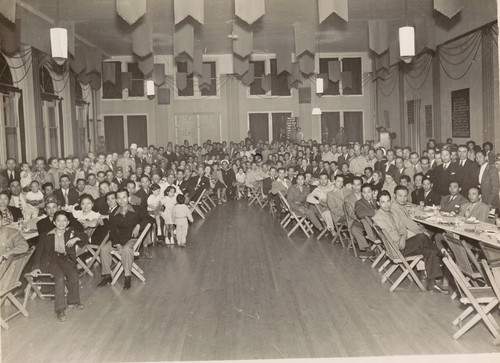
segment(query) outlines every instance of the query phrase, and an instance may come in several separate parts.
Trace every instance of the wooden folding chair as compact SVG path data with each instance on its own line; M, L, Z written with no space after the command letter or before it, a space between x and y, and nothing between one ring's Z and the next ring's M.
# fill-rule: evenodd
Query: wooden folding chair
M453 339L458 339L481 320L482 320L496 339L500 334L498 325L490 315L490 311L498 305L499 301L492 287L488 286L476 287L471 285L465 276L446 250L442 249L444 263L454 278L459 293L461 297L460 300L461 304L469 305L453 322L454 326L460 325L460 329L453 334ZM477 313L462 326L462 322L474 312Z
M349 238L349 234L350 235L346 219L345 218L341 218L337 221L333 220L333 223L335 234L331 242L333 244L337 242L337 240L340 242L343 248L347 248L346 247L342 234L346 237Z
M288 232L287 236L289 237L300 227L302 231L303 231L307 238L314 234L311 224L305 216L301 217L297 216L297 214L291 210L290 206L288 202L284 196L279 191L278 194L287 212L287 219L283 226L285 229L291 221L295 221L296 222L292 229Z
M85 264L86 268L83 273L79 275L81 277L86 273L91 270L93 266L96 262L101 263L100 256L100 252L102 248L107 242L109 239L109 231L104 239L99 245L91 244L84 245L83 252L89 252L92 256L90 260L85 263L81 258L82 252L77 258L77 263L81 266ZM93 276L92 272L88 275Z
M352 234L351 227L354 220L353 220L347 212L347 208L345 202L344 202L342 206L346 221L348 236L348 243L347 247L348 251L351 247L353 251L356 258L357 256L358 258L357 248L358 250L357 242L357 240L355 244L355 239L353 235Z
M0 318L0 326L7 330L9 327L7 323L9 320L22 313L27 318L29 314L23 305L11 292L20 286L21 286L20 278L21 274L29 259L33 253L35 248L31 247L27 252L19 255L9 257L9 260L4 262L9 264L1 277L0 290L0 308L8 299L17 310L13 313L5 318Z
M451 250L455 259L456 263L461 271L474 286L485 285L485 279L480 265L470 249L470 246L464 241L459 239L459 236L448 232L443 234L444 238Z
M484 270L492 288L498 300L500 301L500 263L490 264L487 260L483 259L481 262ZM496 345L500 344L500 336L496 336L493 342ZM488 313L488 316L492 322L496 322L492 315ZM500 329L497 325L496 328L498 330Z
M263 204L264 200L262 193L262 188L254 187L253 188L249 188L250 195L249 206L256 202L257 203L262 207L260 208L264 208L265 204L264 203ZM267 200L266 203L267 205Z
M200 208L200 204L206 191L204 189L196 201L190 201L188 205L189 209L190 209L191 213L195 212L203 219L205 219L205 213L207 212L203 212Z
M111 254L115 263L115 265L112 271L112 280L111 285L115 285L118 279L124 271L124 268L122 262L122 257L120 253L116 250L111 250ZM135 243L133 247L134 256L139 256L139 249L151 226L149 222L144 229ZM144 271L133 261L131 272L143 282L145 282L145 279L143 275Z
M25 293L23 305L26 308L29 299L34 300L38 296L42 301L46 298L54 298L55 296L54 292L47 293L42 291L43 286L55 286L54 277L51 273L40 273L35 279L30 273L26 273L24 276L28 283L25 289ZM51 281L45 281L43 280L50 280Z
M322 225L322 230L321 228L320 233L317 237L317 240L319 240L328 233L331 233L327 226L325 221L322 215L322 212L320 208L319 209L319 204L314 204L315 207L319 214L320 218L319 217L320 222Z
M374 227L382 242L385 248L387 257L390 265L388 269L382 277L382 283L385 283L399 267L403 271L394 283L390 286L390 292L393 292L401 283L406 278L415 283L422 291L426 290L414 271L419 261L423 260L423 255L403 256L401 252L398 248L385 234L378 226L374 224Z
M380 239L376 237L375 231L373 227L373 222L370 217L366 217L361 220L361 222L367 232L367 238L372 244L370 248L377 253L377 256L371 264L371 268L374 269L378 264L385 257L386 253L382 243ZM379 269L379 273L386 267L384 266ZM369 230L373 233L368 233Z

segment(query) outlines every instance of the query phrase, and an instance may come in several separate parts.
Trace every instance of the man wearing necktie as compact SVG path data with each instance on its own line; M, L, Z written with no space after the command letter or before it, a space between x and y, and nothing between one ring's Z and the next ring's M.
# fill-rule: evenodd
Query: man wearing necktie
M449 191L449 195L442 197L440 205L442 212L445 212L458 214L460 210L461 205L468 202L467 198L463 197L460 193L460 184L456 181L450 182Z
M457 169L457 179L459 182L462 189L461 194L465 197L467 197L468 190L473 186L478 186L479 168L477 163L473 161L468 158L468 149L466 145L460 145L458 148L458 156L459 158L458 163L459 165Z
M0 184L0 189L7 189L8 185L13 181L16 181L14 180L20 181L20 172L16 171L16 163L15 159L11 158L9 158L6 162L6 169L2 171L2 176L4 177L0 178L0 179L4 179L4 180L1 186Z

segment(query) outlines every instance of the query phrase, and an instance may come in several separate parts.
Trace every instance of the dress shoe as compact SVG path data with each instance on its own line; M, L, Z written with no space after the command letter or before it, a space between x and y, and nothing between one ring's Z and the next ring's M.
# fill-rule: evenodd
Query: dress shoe
M125 276L124 289L125 290L126 290L130 289L131 285L131 277L129 276Z
M65 322L66 320L65 309L63 309L56 312L57 321L58 320L60 322Z
M449 291L445 289L437 284L432 284L434 285L427 285L427 291L444 294L449 294Z
M79 303L75 304L68 304L67 307L75 310L82 310L84 309L84 305Z
M103 287L112 282L111 276L109 275L104 275L101 281L97 286L98 287Z

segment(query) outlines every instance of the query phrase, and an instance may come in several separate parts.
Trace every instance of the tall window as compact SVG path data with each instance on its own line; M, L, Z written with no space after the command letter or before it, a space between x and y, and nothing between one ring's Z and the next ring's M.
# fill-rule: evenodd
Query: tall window
M178 88L178 95L181 96L194 96L194 94L193 73L189 74L191 75L187 75L187 86L186 88L182 90ZM180 73L186 73L186 75L188 71L187 68L187 62L179 61L181 62L177 62L177 72Z
M40 82L42 102L43 120L45 147L45 152L47 157L57 157L64 154L63 146L61 142L63 130L60 121L60 111L59 113L61 99L54 93L53 81L49 72L45 67L40 67Z
M339 82L334 82L328 79L328 63L332 61L340 61L340 72L350 72L350 79L342 81L342 95L362 95L362 61L360 57L347 57L345 58L320 58L319 65L320 74L326 77L324 84L324 95L341 95Z
M129 92L129 97L143 97L144 95L144 75L140 70L138 66L138 63L127 63L128 72L132 74L132 87L130 91Z
M328 63L334 61L338 61L338 58L320 58L319 65L320 74L326 76L326 78L324 82L324 88L323 95L338 95L340 94L339 89L339 82L334 82L328 79Z
M209 66L210 64L210 72L211 86L209 90L205 89L201 89L201 95L204 96L216 96L217 94L216 70L216 62L203 62L204 65L208 64Z
M276 96L291 96L289 85L288 73L282 72L279 76L277 73L277 63L276 59L270 59L271 77L271 95Z
M249 62L254 65L254 81L250 86L250 94L253 95L265 95L266 91L262 88L262 80L263 76L265 73L265 62L263 61L256 61L252 62Z

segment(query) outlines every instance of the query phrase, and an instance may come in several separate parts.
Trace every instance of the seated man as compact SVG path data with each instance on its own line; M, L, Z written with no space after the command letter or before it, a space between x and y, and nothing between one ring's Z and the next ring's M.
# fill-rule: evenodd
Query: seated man
M8 259L11 255L15 255L24 253L28 251L28 244L19 231L15 228L4 227L2 214L0 214L0 262L3 262Z
M354 211L358 221L354 221L352 229L354 235L354 230L353 228L356 224L356 229L361 228L365 230L367 236L370 240L374 241L376 238L372 229L373 228L367 229L366 225L362 223L362 220L368 217L373 218L376 212L376 205L373 199L373 191L370 183L364 183L361 188L361 192L362 198L355 202ZM372 252L371 250L367 249L367 252Z
M319 208L327 226L331 233L334 234L334 228L333 223L332 216L327 204L327 194L334 189L334 184L329 182L327 173L321 173L319 179L319 184L308 196L306 201L309 203L318 205Z
M102 247L100 255L102 266L102 279L97 287L102 287L112 282L111 273L111 267L112 257L110 253L114 247L121 253L125 279L124 290L131 288L131 272L134 256L133 248L141 230L152 221L146 210L137 206L132 206L128 200L129 194L128 190L121 190L117 192L117 203L119 207L109 216L110 240Z
M460 208L459 216L465 217L467 219L472 217L482 222L488 222L489 212L490 208L486 204L481 201L481 196L482 192L479 187L471 187L468 192L468 196L469 202L462 204Z
M407 188L401 185L395 188L395 197L392 203L391 210L394 214L398 214L402 223L408 230L409 234L414 235L421 233L424 233L430 236L430 233L421 225L417 223L411 218L407 209L406 205L408 201L408 197L409 193Z
M291 181L287 179L285 179L286 175L286 170L283 168L279 168L278 171L278 178L272 182L271 191L272 194L278 194L278 192L282 192L281 193L285 198L287 194L289 189L292 185Z
M441 278L442 274L439 262L438 252L429 237L423 233L415 234L407 230L401 219L401 214L392 212L391 194L387 191L382 191L379 195L379 204L380 208L376 213L373 219L374 223L382 230L386 237L392 241L400 250L403 256L410 256L420 254L424 256L424 260L427 277L427 290L446 294L449 292L437 284L436 279Z
M372 251L369 249L369 245L364 235L364 228L362 224L359 220L355 212L355 205L358 201L362 199L361 190L363 183L363 179L359 176L355 176L353 180L352 187L352 192L345 198L344 203L346 208L346 212L350 218L350 227L352 234L356 241L359 247L360 251L364 252L364 254L371 254ZM372 195L371 187L367 184L370 189L370 195Z
M458 181L451 181L449 188L449 193L451 194L442 197L440 205L441 208L441 212L444 212L458 214L460 211L461 205L468 202L468 200L460 194L461 189Z
M337 174L334 178L334 189L327 193L327 204L332 216L333 221L338 222L343 219L345 222L345 215L343 209L344 199L353 191L344 188L344 174Z
M60 322L66 321L65 311L66 307L80 310L85 307L80 303L79 288L79 278L76 266L76 244L82 246L88 242L88 238L86 234L75 230L69 226L69 217L67 213L63 211L59 211L54 214L54 222L55 228L49 232L41 235L36 251L31 275L37 277L41 272L51 273L55 279L55 310L57 318ZM65 295L65 286L68 290L67 299Z
M305 176L302 172L297 175L297 183L291 186L288 192L286 197L292 211L300 217L305 216L309 219L318 230L322 230L323 226L318 219L313 209L316 209L310 204L306 203L307 196L310 194L309 189L305 184Z
M417 199L412 202L418 205L432 206L436 206L440 205L441 200L441 196L437 192L433 190L433 182L428 178L424 178L422 182L422 191L417 194Z

